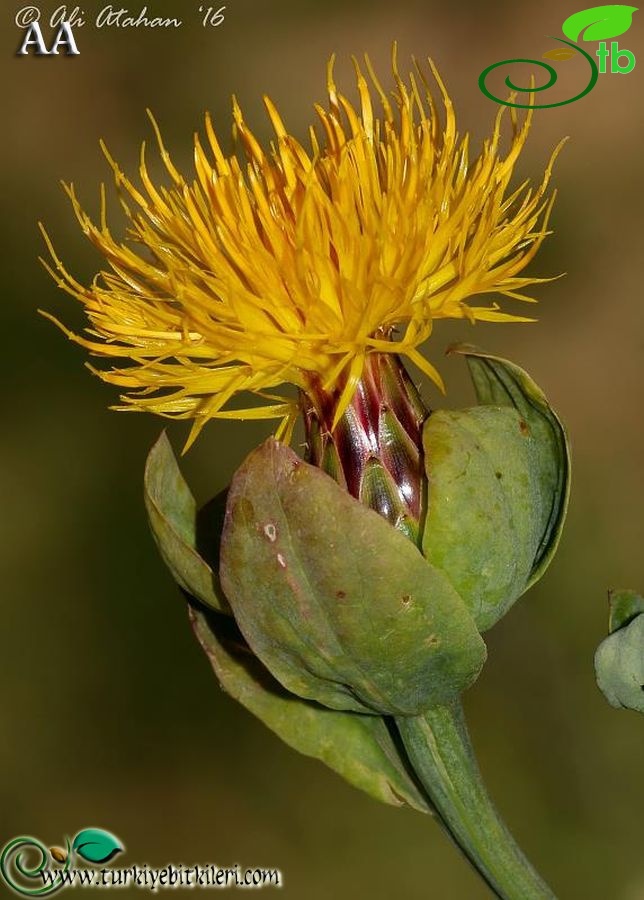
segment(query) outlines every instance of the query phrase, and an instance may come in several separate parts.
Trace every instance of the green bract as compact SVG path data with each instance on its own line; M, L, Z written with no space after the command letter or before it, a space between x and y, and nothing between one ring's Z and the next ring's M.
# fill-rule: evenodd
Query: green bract
M190 603L189 610L195 633L211 663L222 689L256 716L287 744L305 755L318 758L352 784L378 800L396 806L406 805L423 812L430 811L427 803L412 779L384 720L379 716L334 711L300 698L284 689L250 650L231 616L218 581L218 545L211 537L221 524L226 494L220 494L197 514L194 499L180 472L167 436L163 432L149 454L145 475L145 499L155 539L176 580L185 591L205 605Z
M396 715L415 715L434 705L455 699L476 677L485 659L485 647L469 612L443 573L427 562L413 543L376 513L355 500L328 475L306 463L286 447L271 439L251 454L232 480L221 546L221 581L236 619L250 647L287 689L331 708Z
M468 347L454 348L467 358L480 406L465 410L433 412L424 425L423 447L427 478L427 513L420 525L419 546L379 515L355 499L331 477L271 438L252 453L234 476L229 489L199 513L164 436L151 451L146 473L146 498L151 524L162 554L181 587L206 607L193 606L193 626L224 688L299 751L319 757L353 783L383 800L428 808L407 776L405 763L385 724L387 716L414 716L454 701L477 677L487 653L480 633L495 623L546 568L555 551L566 510L569 482L569 457L564 430L537 386L517 366Z
M494 625L525 590L541 577L555 553L568 504L570 460L565 431L539 387L517 366L462 344L453 351L466 355L480 406L467 410L435 412L426 423L423 439L429 494L429 509L421 541L426 559L445 572L472 614L481 632Z

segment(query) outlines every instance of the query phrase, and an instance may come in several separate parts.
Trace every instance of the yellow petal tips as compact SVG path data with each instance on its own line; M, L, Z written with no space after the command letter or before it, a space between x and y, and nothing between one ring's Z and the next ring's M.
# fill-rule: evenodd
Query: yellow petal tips
M405 82L399 75L394 53L394 91L389 98L370 65L355 64L359 103L355 106L335 87L332 63L328 65L328 105L315 107L318 121L307 149L290 135L270 98L264 101L276 137L264 150L248 127L237 101L233 101L234 128L244 154L226 156L207 116L204 140L194 138L194 174L188 179L174 167L154 119L152 123L168 178L167 186L155 184L147 168L145 144L141 151L138 188L104 148L128 223L124 239L115 238L106 220L104 190L98 224L82 209L73 186L65 186L81 228L106 261L90 285L82 286L63 265L45 233L52 261L45 264L58 285L82 303L90 323L82 336L63 330L95 356L116 360L115 367L96 371L101 378L122 388L121 406L194 421L191 440L209 418L278 418L280 437L288 438L299 409L297 400L275 392L288 383L306 392L313 384L340 390L336 422L347 407L370 353L396 353L407 357L440 385L439 373L416 349L429 337L435 318L495 321L532 321L499 308L499 295L529 302L524 288L544 280L522 274L547 234L554 193L547 195L556 149L538 186L525 183L510 193L508 184L530 128L531 112L520 122L512 110L510 147L505 154L500 151L504 106L477 158L470 160L468 136L458 136L452 103L433 63L429 63L442 105L440 116L424 68L417 64ZM486 304L470 302L485 293L497 297Z

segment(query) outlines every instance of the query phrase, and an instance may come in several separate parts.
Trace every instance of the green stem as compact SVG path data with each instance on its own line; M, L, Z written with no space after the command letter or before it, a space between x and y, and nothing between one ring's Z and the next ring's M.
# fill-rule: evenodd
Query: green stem
M453 705L437 707L419 717L397 717L396 723L409 759L417 776L449 834L496 895L504 900L552 900L555 896L525 857L496 811L484 786L465 724L461 706L458 702Z

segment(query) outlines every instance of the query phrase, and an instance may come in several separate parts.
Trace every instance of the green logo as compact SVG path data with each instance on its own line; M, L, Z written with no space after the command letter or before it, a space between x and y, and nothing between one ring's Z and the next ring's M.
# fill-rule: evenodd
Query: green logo
M0 877L15 893L25 896L42 896L53 893L66 885L65 879L58 877L52 877L52 873L67 873L76 857L92 864L104 864L113 859L115 855L124 849L118 839L112 834L102 829L88 828L79 832L72 840L65 838L65 848L57 847L46 848L44 844L33 837L25 836L14 838L6 844L0 855Z
M562 46L543 53L543 58L561 61L571 58L576 54L581 55L589 65L590 72L588 82L584 89L570 99L551 103L517 103L512 99L504 100L494 95L486 86L486 80L491 72L500 67L514 63L526 63L538 66L548 73L548 81L541 86L522 87L514 83L508 75L505 79L505 84L513 92L534 94L547 90L557 82L558 74L553 66L540 60L521 58L504 60L490 65L481 72L478 83L483 94L495 102L515 108L551 108L565 105L580 99L591 91L596 84L599 74L607 73L607 60L610 59L610 73L615 74L628 74L636 65L635 55L629 50L620 48L616 40L611 40L610 50L605 40L622 35L630 28L636 7L621 5L604 5L583 10L568 17L563 23L562 32L568 40L552 37ZM599 65L594 61L593 56L577 44L580 40L600 43L594 55L598 57Z

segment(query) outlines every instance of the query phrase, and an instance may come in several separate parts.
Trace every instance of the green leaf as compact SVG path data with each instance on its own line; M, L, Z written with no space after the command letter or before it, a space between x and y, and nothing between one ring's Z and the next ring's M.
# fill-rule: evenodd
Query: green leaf
M219 537L224 514L226 493L220 494L198 514L194 498L180 471L168 438L164 431L148 455L144 478L144 498L151 528L162 557L179 586L209 607L218 611L230 613L230 608L220 588L216 574L217 568ZM204 558L204 554L208 555L209 563Z
M644 613L640 613L630 620L629 624L620 627L606 638L600 645L595 655L595 671L598 685L611 705L618 708L625 708L644 713Z
M92 828L83 830L76 835L72 844L72 850L85 860L91 863L104 863L110 860L123 849L118 839L112 834L102 829Z
M406 805L423 812L429 812L428 806L407 772L386 723L381 717L334 711L295 696L284 689L252 653L232 619L190 607L190 615L196 635L208 657L222 688L258 718L288 745L303 754L320 760L353 785L380 801L397 806Z
M428 513L423 531L422 546L426 558L445 573L470 610L481 632L501 618L520 595L543 574L554 554L560 536L568 501L570 463L565 431L543 395L528 375L512 363L492 356L465 344L451 349L466 356L480 406L467 410L434 412L427 421L423 435L428 481Z
M614 590L609 592L609 632L612 633L625 626L637 615L644 612L644 598L636 592L632 590L627 589L625 590Z
M466 608L446 577L425 561L416 546L374 511L367 509L320 470L303 462L289 449L271 439L248 456L231 483L221 547L220 580L242 633L255 653L282 685L292 692L335 709L407 715L459 694L475 679L485 659L485 647Z
M580 38L586 41L601 41L616 37L626 32L631 26L633 13L639 8L630 6L614 4L616 5L605 5L582 10L568 17L563 23L562 30L565 36L576 43Z

